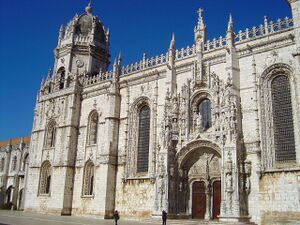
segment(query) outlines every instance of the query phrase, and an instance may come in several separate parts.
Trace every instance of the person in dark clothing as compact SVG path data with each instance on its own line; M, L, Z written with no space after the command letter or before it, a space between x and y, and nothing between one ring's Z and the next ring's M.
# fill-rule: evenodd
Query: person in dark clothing
M117 225L117 223L119 219L119 214L117 210L115 210L114 213L113 217L114 216L115 225Z
M166 225L167 217L167 213L164 209L162 212L162 217L163 225Z

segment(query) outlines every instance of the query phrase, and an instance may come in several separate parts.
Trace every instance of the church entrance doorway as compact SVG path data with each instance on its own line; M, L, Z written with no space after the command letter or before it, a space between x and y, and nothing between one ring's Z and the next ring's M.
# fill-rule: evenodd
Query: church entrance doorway
M204 219L206 208L206 195L205 190L206 192L205 182L201 181L197 181L193 183L192 190L192 217L195 218L200 219Z
M213 219L218 219L218 215L220 215L220 211L221 195L221 181L215 181L213 184Z

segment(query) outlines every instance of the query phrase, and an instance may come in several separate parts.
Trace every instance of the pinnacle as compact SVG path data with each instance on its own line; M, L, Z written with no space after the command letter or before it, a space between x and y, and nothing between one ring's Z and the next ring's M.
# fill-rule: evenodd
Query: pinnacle
M175 35L173 31L171 41L170 40L170 45L169 49L174 49L175 47Z
M234 30L233 29L233 21L231 13L229 15L228 27L227 30L230 31Z

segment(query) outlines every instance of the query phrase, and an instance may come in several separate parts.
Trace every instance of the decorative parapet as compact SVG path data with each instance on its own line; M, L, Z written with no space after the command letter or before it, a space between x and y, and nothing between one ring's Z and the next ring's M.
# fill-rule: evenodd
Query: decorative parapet
M251 40L260 37L286 30L293 27L293 19L291 18L286 17L283 20L279 19L275 22L271 21L269 23L266 16L265 19L264 24L261 24L260 26L249 29L247 28L243 33L241 30L236 34L235 35L235 43L238 43Z
M271 21L269 22L267 18L268 17L265 17L264 22L264 24L262 24L257 27L252 27L251 29L247 28L244 32L240 30L239 32L235 34L235 44L245 42L264 36L282 31L289 29L293 27L293 19L291 18L285 17L283 20L279 19L275 22ZM207 52L218 49L222 48L222 47L226 46L226 39L221 36L217 39L215 37L212 41L210 40L207 41L204 46L204 51Z
M184 48L179 49L181 50L176 50L175 55L175 59L177 60L186 58L192 56L196 54L196 48L194 43L192 46L192 47L187 46L184 50Z
M168 56L167 52L166 54L162 54L158 56L149 58L148 59L144 53L143 59L136 63L125 66L124 65L121 69L121 76L125 76L130 74L133 73L158 66L167 63Z
M106 72L100 72L99 74L92 76L86 76L83 81L83 86L87 86L102 82L102 81L109 80L113 77L113 71L108 71Z
M270 21L265 16L264 23L259 26L251 28L252 29L247 28L244 32L240 30L239 32L235 34L235 44L246 42L261 37L287 30L293 27L293 19L287 17L283 19L278 19L276 22ZM120 77L127 76L132 74L138 72L151 68L166 64L168 61L168 53L149 58L144 54L142 59L138 62L133 63L122 67L120 73ZM221 36L219 38L215 38L212 40L208 40L204 45L204 52L209 52L215 50L220 49L226 46L226 38ZM101 71L98 75L86 77L84 79L84 86L91 85L103 81L108 80L112 78L112 71L102 73ZM196 48L194 43L191 47L187 46L186 48L176 49L175 54L175 60L179 60L191 57L196 55ZM82 39L83 37L76 37L75 42L88 41Z
M209 51L221 48L225 46L226 46L226 38L223 38L221 35L217 40L215 37L212 41L208 40L207 41L204 46L204 51L208 52Z

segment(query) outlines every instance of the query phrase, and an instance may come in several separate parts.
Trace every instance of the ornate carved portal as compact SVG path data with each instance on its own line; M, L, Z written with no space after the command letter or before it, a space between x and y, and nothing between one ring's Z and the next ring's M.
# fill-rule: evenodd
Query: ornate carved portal
M180 176L179 191L180 189L179 198L179 209L183 215L185 210L186 215L193 218L210 220L211 219L217 219L220 213L221 193L221 157L217 150L202 146L198 146L200 147L190 150L188 154L184 157L183 161L179 162Z

